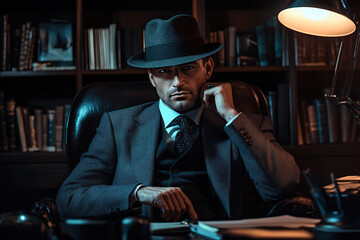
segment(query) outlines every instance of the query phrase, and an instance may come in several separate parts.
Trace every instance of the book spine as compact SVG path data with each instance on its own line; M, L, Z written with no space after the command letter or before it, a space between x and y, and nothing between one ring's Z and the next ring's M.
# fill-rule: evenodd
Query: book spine
M88 41L88 45L89 61L89 68L90 70L94 70L96 69L95 64L95 52L94 35L94 30L91 28L87 30Z
M37 148L41 150L43 149L42 144L42 113L43 113L42 109L35 109L35 132L36 144Z
M2 91L0 91L0 152L3 152L8 151L8 140L6 130L6 115L4 97L4 92Z
M9 54L8 56L9 46L9 28L8 15L3 15L2 18L2 49L1 54L2 52L1 59L1 70L4 71L9 70L7 69L7 65Z
M333 103L327 98L325 98L325 100L327 116L329 131L329 142L332 143L339 143L340 141L340 135L339 128L340 130L339 119L339 110L338 106ZM324 90L328 93L330 92L330 89L328 89Z
M27 144L26 140L24 124L23 117L23 111L21 106L17 106L15 109L16 113L16 117L17 121L19 139L20 145L20 150L23 152L27 152Z
M315 112L314 105L311 104L307 106L308 115L309 119L310 130L312 141L312 143L316 144L320 143L319 142L318 125L316 120L316 116Z
M56 148L55 147L55 110L48 110L47 113L47 150L50 152L54 152Z
M54 143L56 151L62 151L63 149L62 145L63 141L62 142L63 134L63 128L64 110L64 106L60 105L62 106L56 106L55 111L55 136Z
M16 134L17 136L16 129L16 117L15 110L16 104L14 99L10 99L5 102L6 113L6 123L8 142L8 147L9 151L16 151L17 147L17 140Z
M44 151L48 151L48 146L47 148L48 140L48 116L47 112L43 112L41 116L42 118L42 150Z
M30 140L29 151L33 152L34 151L38 151L39 149L37 147L36 138L35 121L35 117L34 115L30 115L28 116L29 132Z
M314 107L316 119L318 127L319 143L329 143L329 134L328 125L327 114L326 110L325 99L321 98L318 98L313 100Z
M29 149L31 146L30 134L29 125L29 111L27 107L22 107L21 110L22 108L23 124L24 130L27 146Z
M27 70L31 70L32 69L32 65L34 57L34 54L36 42L36 37L37 39L36 32L37 32L35 27L31 27L29 35L29 50L27 63Z
M219 42L223 44L224 47L219 51L219 66L225 66L225 50L226 46L225 39L225 32L224 30L220 30L217 32L218 40Z
M266 30L265 26L259 25L258 27L257 25L255 29L257 38L258 46L258 57L259 55L260 66L269 66L268 58L268 54L266 34Z
M304 144L311 144L312 142L311 132L310 127L309 117L307 109L307 104L305 100L302 100L300 104L301 116L302 125L303 133L302 133L304 137L303 142L304 140Z
M351 130L352 116L347 107L343 104L341 105L340 106L340 117L341 135L341 142L345 143L350 142L351 136Z
M275 135L275 137L277 137L277 133L278 129L277 124L277 99L276 95L277 95L275 91L268 91L265 96L268 102L269 109L270 115L271 120Z

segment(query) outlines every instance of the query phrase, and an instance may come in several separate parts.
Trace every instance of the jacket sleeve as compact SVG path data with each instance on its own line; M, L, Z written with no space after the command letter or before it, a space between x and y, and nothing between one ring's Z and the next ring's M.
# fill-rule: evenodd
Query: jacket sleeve
M231 124L227 125L224 129L226 133L237 148L243 160L245 167L257 190L264 201L278 200L294 192L300 179L300 171L292 155L287 152L276 142L271 124L270 118L266 116L262 116L253 114L241 113Z
M112 185L114 173L117 162L117 149L114 138L114 132L112 123L108 113L105 113L101 119L95 135L87 151L82 155L79 163L64 182L59 191L56 200L59 213L62 219L73 217L98 216L102 216L110 213L112 209L116 208L121 210L126 210L129 205L129 195L137 184L121 185Z

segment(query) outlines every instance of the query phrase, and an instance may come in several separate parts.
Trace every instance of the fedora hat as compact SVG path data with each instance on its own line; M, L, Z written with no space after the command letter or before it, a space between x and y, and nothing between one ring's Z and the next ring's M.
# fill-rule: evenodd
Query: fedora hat
M205 44L203 39L201 36L197 22L193 16L183 14L174 16L167 20L159 19L154 19L148 22L145 28L145 52L131 56L127 61L128 65L139 68L154 68L170 66L182 64L198 60L211 55L222 49L222 43L213 43Z

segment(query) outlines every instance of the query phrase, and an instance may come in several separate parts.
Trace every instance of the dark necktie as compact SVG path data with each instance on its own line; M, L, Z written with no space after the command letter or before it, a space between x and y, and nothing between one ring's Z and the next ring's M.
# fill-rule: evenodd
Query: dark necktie
M195 122L184 115L181 115L174 119L174 120L180 127L180 131L177 133L174 144L174 150L176 154L182 155L194 144L193 133L197 130L197 126Z

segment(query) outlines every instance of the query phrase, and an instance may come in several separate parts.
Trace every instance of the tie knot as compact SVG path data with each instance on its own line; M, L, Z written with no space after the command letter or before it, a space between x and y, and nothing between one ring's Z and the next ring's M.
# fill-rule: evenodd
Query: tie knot
M187 129L192 130L195 126L196 128L196 123L191 119L188 117L184 115L180 115L173 120L179 125L181 129Z

